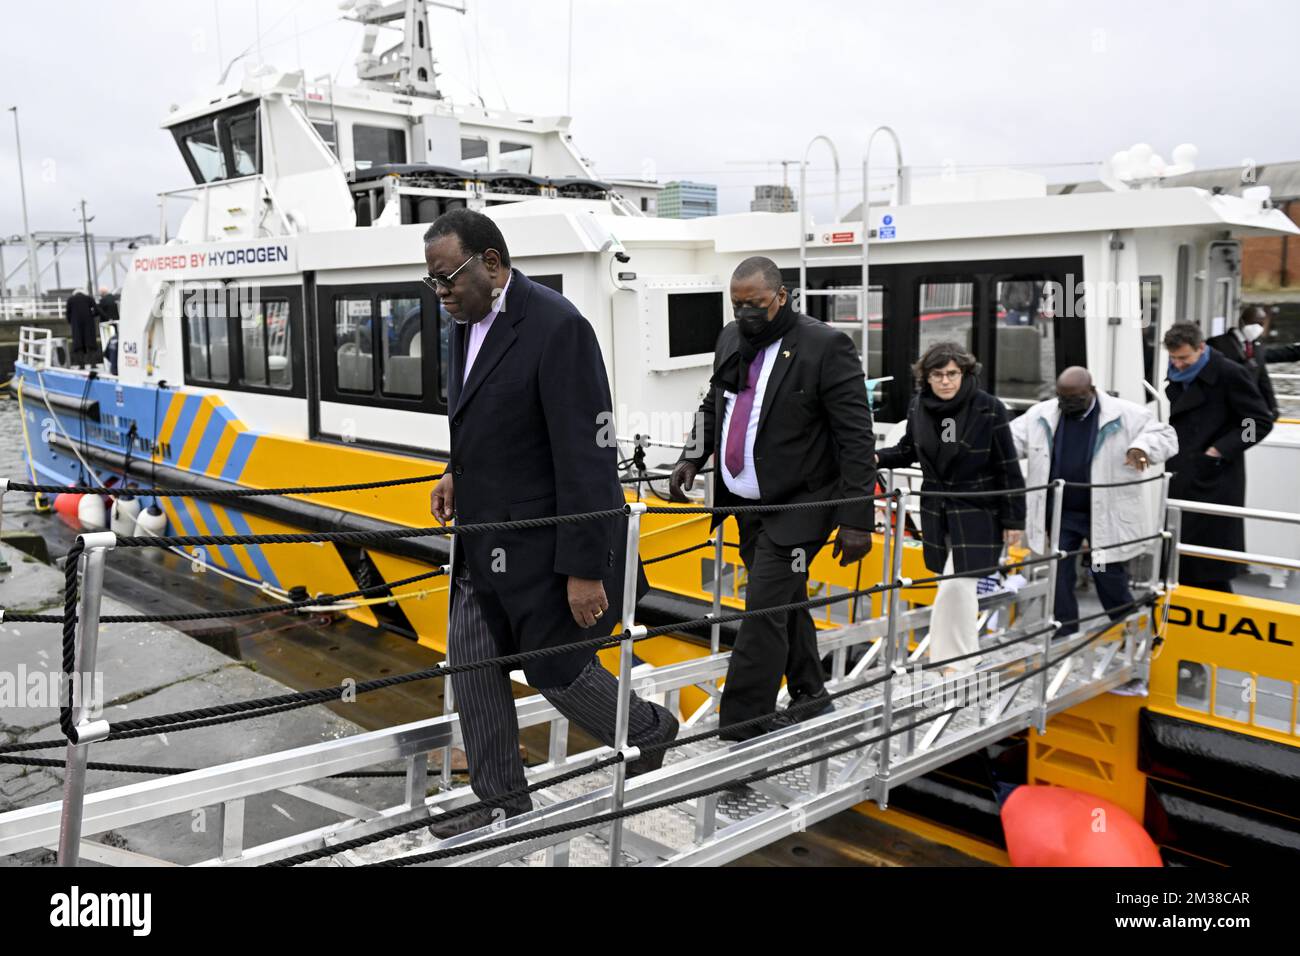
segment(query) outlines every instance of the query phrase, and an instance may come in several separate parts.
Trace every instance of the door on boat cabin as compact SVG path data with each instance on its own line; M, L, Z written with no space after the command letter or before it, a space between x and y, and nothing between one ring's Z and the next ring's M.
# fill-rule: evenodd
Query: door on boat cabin
M998 396L1013 414L1054 395L1055 378L1066 366L1086 363L1082 257L881 264L871 266L866 350L861 344L860 302L861 270L857 265L808 268L809 290L846 289L845 294L807 296L804 310L813 317L835 323L852 338L864 360L866 378L882 381L872 391L873 416L881 423L897 422L903 419L916 387L911 367L923 352L936 342L951 341L971 351L981 365L981 386ZM783 270L787 288L797 289L798 270Z
M446 374L450 327L432 292L420 282L331 283L318 278L315 299L315 392L312 411L312 437L420 453L445 453L448 447Z
M888 409L896 421L904 415L916 385L910 368L934 343L952 341L971 352L980 364L980 386L1000 398L1013 416L1036 403L1055 396L1055 378L1066 366L1086 364L1085 310L1081 256L1053 258L900 264L894 267L884 301L893 308L885 317L886 366L895 379L890 383Z

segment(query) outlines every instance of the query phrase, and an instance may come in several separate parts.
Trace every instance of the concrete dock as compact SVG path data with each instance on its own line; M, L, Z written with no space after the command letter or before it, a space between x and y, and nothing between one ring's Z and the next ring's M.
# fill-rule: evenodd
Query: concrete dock
M154 624L106 624L100 630L97 672L103 675L104 718L111 722L293 692L291 688L169 626ZM323 706L315 705L266 717L175 733L101 743L91 747L91 761L193 768L351 735L362 727ZM0 623L0 744L61 737L57 704L48 694L60 677L60 627L54 624ZM86 837L90 841L175 863L192 863L218 855L220 837L215 806L212 813L188 815ZM0 576L0 606L13 611L60 613L63 573L8 546L0 545L12 571ZM281 792L247 801L246 845L253 845L342 818L331 810ZM62 799L63 770L0 764L0 812ZM401 798L402 779L321 781L320 790L375 807ZM143 775L90 770L87 792L139 781ZM53 862L53 853L36 851L0 860L0 865L45 865ZM106 595L101 609L104 615L139 613L135 609ZM22 756L64 757L63 747Z

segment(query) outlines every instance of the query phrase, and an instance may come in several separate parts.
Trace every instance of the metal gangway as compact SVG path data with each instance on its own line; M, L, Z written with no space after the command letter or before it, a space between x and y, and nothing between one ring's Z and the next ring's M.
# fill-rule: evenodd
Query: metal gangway
M1177 578L1178 510L1168 508L1168 475L1142 480L1161 481L1161 529L1144 538L1156 558L1123 618L1113 623L1101 613L1079 619L1080 633L1062 638L1052 610L1057 563L1080 554L1059 552L1059 516L1051 530L1052 554L1014 563L1032 576L1019 590L1004 590L981 597L982 647L971 661L925 662L929 606L904 607L907 589L931 586L943 577L911 580L901 576L910 493L906 485L879 497L886 509L881 585L803 602L811 607L880 593L885 614L819 633L821 649L831 659L833 711L740 743L717 738L718 684L726 675L730 652L719 649L699 659L664 666L634 665L634 643L674 628L636 625L632 582L625 589L624 630L606 642L620 646L620 706L614 746L569 754L567 721L539 695L516 700L520 727L549 726L549 753L545 763L526 769L534 810L440 842L427 831L430 823L480 805L469 787L452 781L451 750L462 738L456 713L85 794L88 750L110 732L83 700L63 724L69 735L64 799L0 814L0 855L57 845L65 866L84 858L112 864L165 864L84 837L217 806L221 816L212 856L199 865L710 865L724 863L868 799L886 809L893 788L1027 727L1044 733L1049 717L1132 680L1145 678L1160 629L1156 605ZM628 780L625 769L641 752L628 745L628 701L633 691L677 709L684 689L704 689L709 699L686 719L661 768ZM279 790L334 810L343 820L258 845L245 845L245 810L248 799ZM104 561L116 538L106 531L82 536L76 669L93 671ZM365 771L401 760L405 778L402 801L376 809L319 788L327 777ZM628 503L627 555L637 555L645 501ZM755 612L713 613L699 623L717 625ZM430 771L429 754L441 750L441 771ZM117 539L116 544L142 546L148 539ZM308 535L278 535L288 542ZM65 657L70 626L65 618Z

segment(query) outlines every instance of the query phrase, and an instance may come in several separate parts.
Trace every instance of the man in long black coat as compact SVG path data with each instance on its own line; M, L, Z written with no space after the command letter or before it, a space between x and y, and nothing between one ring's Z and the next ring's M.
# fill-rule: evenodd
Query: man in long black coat
M70 354L69 359L70 365L77 366L98 365L103 359L98 330L99 311L94 298L78 288L67 300L65 310L71 330Z
M457 526L619 509L625 501L617 476L617 446L599 439L613 404L595 331L567 299L511 268L504 237L487 215L462 209L442 215L425 233L426 280L454 320L448 390L451 449L446 472L431 494L431 512L443 523L455 516ZM626 519L607 518L530 529L456 536L447 654L453 664L559 646L610 634L622 617ZM509 668L494 667L452 676L474 792L509 817L531 808L530 797L511 792L525 787ZM608 745L613 745L618 683L588 649L533 659L522 666L526 678L564 715ZM679 723L667 709L631 696L628 744L638 747L674 739ZM486 809L432 828L443 838L491 823L496 817ZM663 761L662 750L629 763L629 775L657 768Z
M1170 489L1171 497L1243 507L1246 489L1245 452L1261 441L1273 427L1274 415L1258 389L1253 372L1206 345L1198 325L1182 321L1170 327L1163 339L1170 358L1169 381L1165 391L1170 403L1170 422L1178 435L1179 451L1166 465L1174 474ZM1244 523L1241 519L1184 512L1180 539L1185 543L1245 552ZM1231 591L1231 580L1239 572L1240 564L1184 555L1179 562L1179 582L1218 591Z

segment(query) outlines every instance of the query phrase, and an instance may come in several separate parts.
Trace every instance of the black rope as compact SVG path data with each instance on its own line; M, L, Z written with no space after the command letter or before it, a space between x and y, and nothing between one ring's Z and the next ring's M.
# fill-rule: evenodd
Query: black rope
M274 488L241 488L219 489L177 488L106 488L97 486L38 484L22 482L11 482L8 486L10 490L28 493L57 494L63 493L80 494L97 494L109 496L172 497L208 498L314 494L364 490L435 481L442 477L442 473L353 484Z
M67 688L66 701L61 703L59 724L67 740L75 743L78 739L73 717L76 655L77 605L79 595L78 580L78 569L79 559L85 549L83 538L79 535L65 556L64 572L65 576L64 611L62 622L62 669Z
M445 574L445 570L440 567L431 571L335 595L323 593L313 597L266 606L157 615L106 615L99 618L101 624L129 623L169 623L273 614L318 605L327 605L403 586ZM7 621L26 623L63 623L64 617L51 615L6 612L3 618Z

